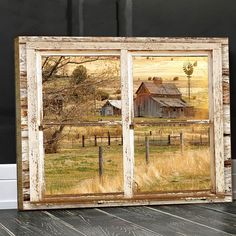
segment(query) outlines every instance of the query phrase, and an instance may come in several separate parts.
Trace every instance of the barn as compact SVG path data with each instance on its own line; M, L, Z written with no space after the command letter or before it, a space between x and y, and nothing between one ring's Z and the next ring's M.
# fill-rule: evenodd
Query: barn
M121 115L121 100L107 100L105 104L102 106L101 111L101 115L104 116L108 116Z
M162 79L158 77L154 77L153 81L142 82L136 92L136 96L134 100L134 115L137 117L148 117L171 118L179 118L190 117L194 115L194 107L187 104L187 102L182 99L182 95L176 85L172 83L163 83Z

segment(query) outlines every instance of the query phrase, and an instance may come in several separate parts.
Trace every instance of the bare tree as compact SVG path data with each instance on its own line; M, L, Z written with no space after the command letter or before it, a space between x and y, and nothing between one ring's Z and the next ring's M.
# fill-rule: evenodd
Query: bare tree
M101 88L106 87L109 80L109 83L114 82L115 78L118 74L118 68L112 64L104 65L104 69L100 69L99 73L87 73L86 63L90 63L96 61L103 60L105 64L108 59L107 57L70 57L60 56L58 57L45 57L42 66L43 88L43 110L44 120L45 150L46 153L50 153L57 152L58 144L62 136L62 134L66 124L81 121L87 120L89 116L94 116L96 113L96 100L101 99ZM68 75L64 68L70 68L72 64L76 68Z

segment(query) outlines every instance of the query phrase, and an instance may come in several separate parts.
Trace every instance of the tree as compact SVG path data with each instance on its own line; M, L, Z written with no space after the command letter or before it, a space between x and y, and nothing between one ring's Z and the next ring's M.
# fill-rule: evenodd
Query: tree
M63 136L63 130L65 130L66 124L82 121L87 117L96 113L96 101L99 95L101 100L108 99L109 95L106 91L99 89L107 86L108 82L112 83L115 79L114 75L119 73L117 68L114 66L106 66L104 61L104 69L102 68L99 73L93 74L89 74L86 67L86 63L90 63L94 61L103 60L107 61L108 57L78 57L52 56L44 58L42 66L43 96L44 100L43 104L44 128L45 152L48 153L57 152L58 146ZM68 67L72 69L72 74L70 69L68 73Z
M87 70L85 66L81 65L80 65L76 67L72 73L72 77L74 80L75 84L78 84L84 81L88 78Z

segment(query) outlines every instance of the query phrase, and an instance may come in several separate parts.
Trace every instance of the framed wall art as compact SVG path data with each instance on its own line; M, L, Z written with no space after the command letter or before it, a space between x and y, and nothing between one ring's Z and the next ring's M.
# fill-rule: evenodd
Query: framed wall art
M136 205L223 202L232 201L231 176L230 123L228 38L122 38L88 37L19 37L15 41L16 71L17 133L18 199L19 210Z

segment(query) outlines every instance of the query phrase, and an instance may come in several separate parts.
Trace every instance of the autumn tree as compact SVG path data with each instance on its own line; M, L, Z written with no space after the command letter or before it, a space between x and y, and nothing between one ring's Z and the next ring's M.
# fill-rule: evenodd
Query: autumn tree
M96 100L101 100L108 99L109 94L101 88L107 86L109 80L109 84L117 77L119 72L116 64L115 65L106 65L107 57L79 57L53 56L44 58L42 66L43 98L44 136L45 153L52 153L57 152L58 145L63 135L63 131L67 124L76 123L76 122L85 120L90 116L95 114L96 110ZM104 69L101 69L99 73L93 74L89 74L86 67L86 63L90 63L95 61L104 61Z
M85 66L81 65L80 65L76 67L72 73L72 77L76 85L77 84L78 84L85 81L88 77L87 70Z

